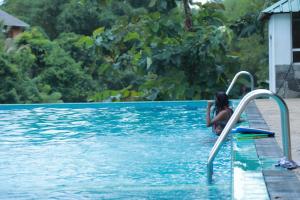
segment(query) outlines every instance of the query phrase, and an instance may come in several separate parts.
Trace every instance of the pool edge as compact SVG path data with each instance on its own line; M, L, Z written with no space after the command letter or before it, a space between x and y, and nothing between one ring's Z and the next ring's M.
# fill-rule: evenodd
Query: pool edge
M259 160L263 163L262 172L267 189L270 199L299 199L300 195L300 181L296 175L293 171L274 167L274 163L270 163L270 160L275 162L279 158L283 156L282 152L275 139L276 138L266 138L262 139L258 139L254 140L255 145ZM248 118L249 126L252 128L259 128L263 129L270 130L259 110L253 100L247 107L246 111ZM274 134L280 134L279 132Z

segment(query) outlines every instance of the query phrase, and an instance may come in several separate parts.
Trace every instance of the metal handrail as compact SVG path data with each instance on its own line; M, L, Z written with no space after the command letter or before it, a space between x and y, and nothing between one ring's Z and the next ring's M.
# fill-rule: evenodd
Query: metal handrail
M270 97L274 99L277 103L279 105L281 116L282 143L283 147L284 155L288 160L292 160L291 153L290 129L289 117L289 113L288 108L284 100L279 96L268 90L262 89L258 89L248 93L241 101L231 117L222 132L218 139L214 145L209 155L207 166L207 176L209 184L212 180L213 168L213 162L225 140L230 131L239 119L241 114L245 109L249 102L254 99L260 97Z
M251 91L255 90L254 89L254 79L251 73L250 73L246 71L241 71L237 73L234 77L226 92L227 96L233 87L236 81L239 77L241 75L248 75L250 79L251 85Z

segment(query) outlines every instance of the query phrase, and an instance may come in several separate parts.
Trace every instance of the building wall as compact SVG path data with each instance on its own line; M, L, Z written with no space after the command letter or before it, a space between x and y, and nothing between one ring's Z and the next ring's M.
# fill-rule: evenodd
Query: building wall
M8 32L8 37L10 38L14 38L19 34L23 32L23 29L20 27L11 27Z
M270 90L273 92L278 93L284 96L288 93L285 91L288 85L286 81L288 77L288 73L291 71L292 57L292 47L291 16L288 12L284 14L275 14L271 16L269 23L269 70Z

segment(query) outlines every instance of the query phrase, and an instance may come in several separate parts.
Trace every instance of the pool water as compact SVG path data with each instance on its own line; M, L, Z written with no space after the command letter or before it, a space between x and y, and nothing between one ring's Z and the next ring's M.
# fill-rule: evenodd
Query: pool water
M0 106L0 199L231 199L232 182L231 155L231 141L227 141L214 162L214 184L209 186L206 181L206 164L209 153L217 138L205 124L206 101L188 102L125 103L79 104L9 105Z

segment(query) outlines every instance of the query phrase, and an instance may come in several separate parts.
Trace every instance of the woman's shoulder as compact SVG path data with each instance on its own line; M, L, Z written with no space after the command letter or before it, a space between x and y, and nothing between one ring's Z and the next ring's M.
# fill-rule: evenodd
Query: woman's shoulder
M221 115L227 115L228 111L227 109L225 109L221 110L218 114L219 115L223 116Z
M232 114L234 112L232 108L230 107L229 106L226 110L231 112Z
M231 116L233 114L233 110L232 109L228 107L229 108L226 108L222 110L217 114L220 116L226 116L224 117Z
M231 107L227 107L223 109L219 112L233 112L233 109Z

